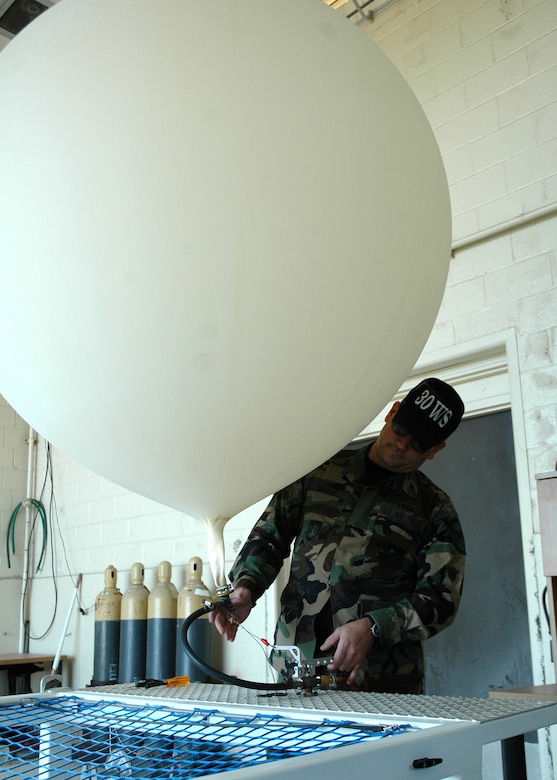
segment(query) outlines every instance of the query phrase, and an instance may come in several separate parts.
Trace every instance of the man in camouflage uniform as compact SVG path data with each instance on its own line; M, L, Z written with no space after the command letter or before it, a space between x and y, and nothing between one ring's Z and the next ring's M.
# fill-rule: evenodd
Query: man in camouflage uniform
M466 547L458 517L450 498L417 468L444 448L446 439L460 422L465 407L453 388L437 379L427 379L414 388L401 403L395 402L376 441L362 448L343 450L307 475L275 494L239 554L230 575L234 588L230 596L237 622L231 622L223 611L212 612L209 617L222 635L234 640L238 622L244 621L258 597L272 584L293 546L289 581L281 596L281 612L275 635L275 646L297 645L304 659L334 655L331 667L346 674L348 687L381 692L423 693L424 666L421 642L450 625L456 616L462 588ZM273 664L284 673L286 669L280 651L274 651Z

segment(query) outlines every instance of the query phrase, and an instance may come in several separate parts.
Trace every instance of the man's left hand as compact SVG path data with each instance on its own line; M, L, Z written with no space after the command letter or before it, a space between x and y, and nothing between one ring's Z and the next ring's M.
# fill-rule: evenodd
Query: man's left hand
M348 685L354 684L363 661L372 648L375 641L370 632L370 621L366 618L347 623L336 629L325 641L321 646L321 651L326 651L336 647L332 662L327 668L349 673L347 680Z

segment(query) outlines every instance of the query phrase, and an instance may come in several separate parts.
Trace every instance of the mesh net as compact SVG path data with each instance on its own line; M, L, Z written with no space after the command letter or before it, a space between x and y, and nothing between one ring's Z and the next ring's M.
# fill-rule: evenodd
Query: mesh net
M191 778L335 748L399 734L412 729L410 724L362 724L324 720L314 723L297 721L281 715L233 715L216 710L199 709L183 710L152 704L131 705L110 701L89 701L74 697L51 699L30 698L0 707L0 780L35 777L56 780L133 777L138 778Z

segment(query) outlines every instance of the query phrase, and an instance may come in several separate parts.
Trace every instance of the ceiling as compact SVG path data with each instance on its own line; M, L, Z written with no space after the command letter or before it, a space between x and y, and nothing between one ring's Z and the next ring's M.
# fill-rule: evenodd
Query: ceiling
M35 18L54 4L58 0L0 0L0 36L8 39L13 37ZM362 21L371 18L376 11L396 0L345 0L323 0L326 4L335 9L342 9L341 11L347 18L351 19L357 24Z

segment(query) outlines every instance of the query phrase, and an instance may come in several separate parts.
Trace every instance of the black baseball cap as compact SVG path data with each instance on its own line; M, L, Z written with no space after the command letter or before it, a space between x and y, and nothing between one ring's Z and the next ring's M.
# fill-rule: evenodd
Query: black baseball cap
M391 424L401 425L418 443L424 452L446 440L456 429L460 423L464 412L464 403L456 391L448 384L436 378L429 378L424 380L411 390L401 402Z

